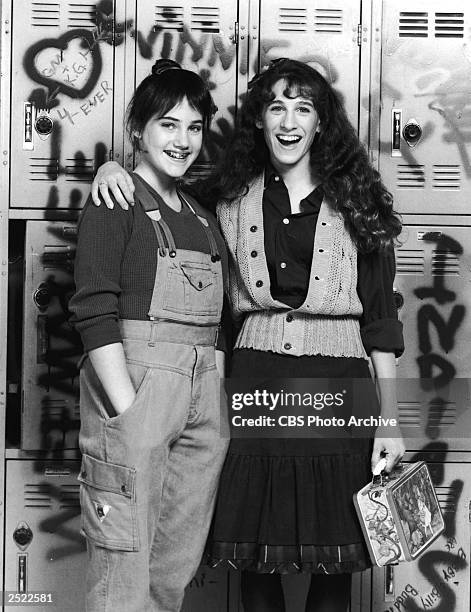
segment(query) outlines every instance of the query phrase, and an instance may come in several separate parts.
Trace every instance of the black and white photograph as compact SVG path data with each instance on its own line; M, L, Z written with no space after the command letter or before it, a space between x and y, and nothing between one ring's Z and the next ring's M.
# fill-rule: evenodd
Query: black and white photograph
M471 604L471 321L471 7L465 0L51 0L0 0L0 445L2 609L79 612L469 612Z

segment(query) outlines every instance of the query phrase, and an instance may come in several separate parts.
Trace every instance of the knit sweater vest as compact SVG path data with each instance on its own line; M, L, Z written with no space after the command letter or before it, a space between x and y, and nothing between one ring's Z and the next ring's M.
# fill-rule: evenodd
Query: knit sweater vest
M367 358L361 339L358 319L362 312L362 306L357 293L357 251L340 215L324 199L319 212L315 235L309 286L305 300L299 308L291 309L285 304L272 298L270 291L270 280L264 249L263 210L262 205L264 185L264 178L262 174L254 180L247 193L236 202L221 202L217 208L218 219L229 250L229 281L231 302L236 318L246 315L234 348L248 348L290 355L319 355Z

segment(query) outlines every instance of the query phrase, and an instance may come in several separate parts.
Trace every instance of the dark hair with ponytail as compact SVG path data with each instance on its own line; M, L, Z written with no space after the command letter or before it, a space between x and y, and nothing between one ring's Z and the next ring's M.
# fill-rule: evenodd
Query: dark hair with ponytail
M138 86L128 106L127 112L126 129L131 140L137 144L136 134L140 135L148 122L152 117L164 117L167 112L180 103L186 98L191 107L201 113L203 121L203 129L205 133L209 130L210 123L215 112L217 110L207 85L196 73L181 68L178 63L168 59L158 59L152 67L152 74L146 77Z

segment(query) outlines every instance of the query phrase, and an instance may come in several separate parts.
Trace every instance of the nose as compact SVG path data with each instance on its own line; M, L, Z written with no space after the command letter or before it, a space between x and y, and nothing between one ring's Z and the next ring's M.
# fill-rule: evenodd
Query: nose
M296 127L296 119L294 110L288 109L286 109L282 117L281 122L281 127L286 130L290 130Z
M176 146L180 148L185 149L189 147L189 140L187 130L182 127L176 132L175 137L174 143L175 145Z

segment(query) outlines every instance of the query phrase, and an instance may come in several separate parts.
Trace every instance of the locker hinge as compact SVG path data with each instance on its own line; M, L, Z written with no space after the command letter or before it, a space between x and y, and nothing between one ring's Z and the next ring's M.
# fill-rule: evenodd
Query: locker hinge
M468 519L471 524L471 502L470 500L468 507Z
M112 148L110 148L108 156L108 159L109 157L108 161L113 161L114 157L114 153Z
M357 45L360 46L362 45L362 25L360 22L357 26Z

